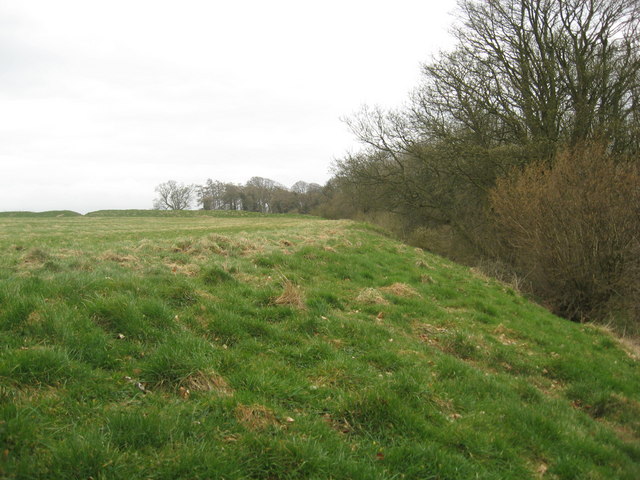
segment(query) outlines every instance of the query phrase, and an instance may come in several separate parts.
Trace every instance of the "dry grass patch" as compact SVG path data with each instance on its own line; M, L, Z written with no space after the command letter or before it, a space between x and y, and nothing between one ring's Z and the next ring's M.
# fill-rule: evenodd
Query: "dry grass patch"
M228 384L223 377L212 371L199 371L186 377L180 384L180 388L186 389L192 392L198 391L205 392L213 392L223 396L229 396L233 395L234 391Z
M86 255L83 251L75 249L60 249L57 253L57 257L60 258L76 258L83 257Z
M447 333L449 330L443 327L434 326L430 324L426 323L417 323L414 327L417 337L424 343L434 346L439 345L439 341L442 335Z
M420 296L418 292L412 287L406 284L402 283L395 283L389 286L381 288L382 291L389 293L396 296L408 298L409 297L413 297Z
M171 250L174 252L193 253L194 240L191 238L182 238L184 239L179 239L172 245Z
M279 422L272 410L262 405L255 404L251 405L247 405L239 404L235 410L235 417L244 427L252 431L257 431L264 430L270 427L279 425Z
M50 254L43 250L38 248L31 248L23 255L22 259L23 263L28 264L41 264L45 262L51 258Z
M480 268L476 267L472 267L471 266L470 271L474 277L482 281L486 284L489 284L493 279L484 271Z
M424 259L419 259L415 261L415 266L419 268L429 269L433 269L432 268Z
M492 332L496 337L497 340L504 345L512 345L521 346L525 344L512 337L517 337L516 332L506 327L502 324L499 324Z
M198 275L200 268L197 264L185 264L169 263L164 264L175 274L185 275L191 277Z
M298 286L292 283L290 280L286 279L283 283L283 290L282 294L273 300L273 303L277 305L286 305L294 307L294 308L305 309L304 296L302 289Z
M420 282L423 283L427 284L431 284L435 283L434 279L429 275L425 274L422 274L420 277Z
M202 252L212 253L223 256L228 256L241 255L245 256L260 252L264 249L257 242L252 241L245 237L230 237L218 234L212 234L201 240L193 247Z
M41 314L37 311L32 311L27 317L25 323L26 325L30 326L34 326L38 325L42 323L42 319Z
M241 272L234 275L234 276L238 282L261 287L266 286L273 283L274 281L273 277L269 276L254 275L242 272Z
M356 298L357 302L368 304L376 304L385 305L389 303L382 295L378 289L372 288L366 288L361 291Z
M108 250L98 256L98 259L104 261L112 261L121 264L138 263L138 258L132 255L125 255L115 252Z

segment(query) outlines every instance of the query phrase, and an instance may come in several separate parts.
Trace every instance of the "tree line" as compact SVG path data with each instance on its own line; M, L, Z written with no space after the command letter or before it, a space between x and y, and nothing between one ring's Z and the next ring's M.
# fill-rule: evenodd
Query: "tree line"
M640 334L640 0L458 0L457 45L422 66L421 79L402 108L387 110L369 106L345 120L363 148L334 162L332 178L323 186L299 182L290 189L269 179L254 177L242 186L209 180L202 186L181 187L203 208L271 212L311 212L330 218L353 218L377 222L412 244L483 269L533 295L557 314L576 321L596 319L614 323L621 332ZM166 191L159 185L159 208L172 208L179 205Z
M320 210L329 217L349 216L379 221L411 242L469 264L492 265L494 273L516 278L555 312L577 321L614 314L627 328L640 330L640 179L638 164L640 153L640 6L637 0L460 0L455 47L423 65L421 80L404 107L388 111L368 106L345 121L364 148L334 163L334 175L325 188L326 201Z
M154 208L166 210L183 210L191 207L195 204L203 210L239 210L266 213L295 213L308 214L318 207L322 199L322 193L323 187L318 184L301 181L296 182L289 188L271 179L254 176L244 184L228 183L210 179L201 185L186 185L170 180L157 186L155 190L157 195L154 201Z

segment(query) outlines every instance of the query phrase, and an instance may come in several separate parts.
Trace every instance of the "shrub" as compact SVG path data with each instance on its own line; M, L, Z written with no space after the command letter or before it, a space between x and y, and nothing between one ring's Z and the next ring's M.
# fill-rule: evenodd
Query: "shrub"
M552 165L534 164L498 180L489 197L492 218L499 243L499 253L530 281L534 290L557 313L571 319L580 321L590 318L601 318L613 305L622 306L626 316L635 315L636 326L638 306L633 304L640 285L640 173L637 162L615 160L609 156L603 146L593 144L560 153Z

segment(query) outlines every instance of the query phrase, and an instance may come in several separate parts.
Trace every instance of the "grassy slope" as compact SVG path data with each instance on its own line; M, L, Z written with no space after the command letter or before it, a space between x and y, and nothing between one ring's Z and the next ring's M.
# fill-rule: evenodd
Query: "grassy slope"
M101 210L87 213L86 215L92 217L148 217L178 218L185 217L207 217L230 218L265 217L274 215L264 214L256 212L242 211L206 210L183 210L179 211L163 210L133 210Z
M54 211L35 212L25 211L14 211L0 212L0 218L9 217L22 218L39 217L43 218L58 217L71 217L78 216L82 215L74 211L66 210L59 210Z
M419 479L640 478L640 374L637 363L615 340L594 328L559 320L504 286L444 260L394 242L364 225L287 217L97 217L0 218L0 478L414 478Z

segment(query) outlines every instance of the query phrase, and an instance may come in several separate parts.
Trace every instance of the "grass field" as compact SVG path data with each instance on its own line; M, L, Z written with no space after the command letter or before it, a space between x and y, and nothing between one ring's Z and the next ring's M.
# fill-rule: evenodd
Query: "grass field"
M0 216L0 478L33 479L313 478L318 479L640 479L640 376L637 353L600 329L558 319L502 284L440 258L393 241L371 227L351 222L288 216L213 214L158 215L151 212L132 211Z

